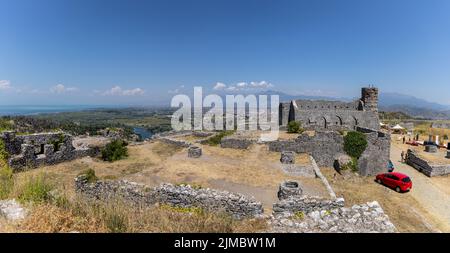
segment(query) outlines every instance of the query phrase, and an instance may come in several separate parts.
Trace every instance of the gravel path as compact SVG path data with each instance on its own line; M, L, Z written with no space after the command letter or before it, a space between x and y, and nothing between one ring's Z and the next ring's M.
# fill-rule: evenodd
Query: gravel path
M430 178L419 172L410 166L400 162L401 152L402 151L397 145L391 145L391 159L394 164L396 172L400 172L409 175L413 183L413 187L409 194L414 198L431 214L439 221L443 232L450 232L450 196L436 186L433 182L433 178Z

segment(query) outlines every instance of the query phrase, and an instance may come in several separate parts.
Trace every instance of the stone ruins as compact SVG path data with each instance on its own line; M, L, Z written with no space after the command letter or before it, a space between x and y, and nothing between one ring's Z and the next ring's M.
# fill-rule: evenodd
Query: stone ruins
M377 130L379 129L378 106L378 89L371 87L362 88L361 99L351 102L329 101L297 100L286 102L280 103L279 108L279 125L285 128L289 122L294 121L300 122L303 128L310 130L325 130L323 129L333 130L348 129L353 130L359 127L367 128Z
M75 148L72 143L73 141L73 136L63 133L44 133L25 135L16 135L15 132L8 131L0 134L0 139L5 143L5 148L9 155L8 162L10 167L15 170L18 170L26 168L33 168L44 165L51 165L87 156L97 156L100 152L99 148Z

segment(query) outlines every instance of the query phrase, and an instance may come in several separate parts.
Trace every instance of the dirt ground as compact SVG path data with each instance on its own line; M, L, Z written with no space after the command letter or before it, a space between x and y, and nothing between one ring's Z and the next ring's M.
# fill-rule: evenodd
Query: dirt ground
M327 178L339 198L344 196L347 206L377 200L385 212L400 232L437 232L442 231L438 228L439 221L433 219L426 209L422 207L420 203L408 193L404 193L400 194L384 186L380 185L375 182L373 177L361 177L355 176L345 179L341 175L337 174L333 168L321 168L322 172Z
M272 204L277 201L277 193L279 184L283 181L288 179L298 181L306 194L328 197L326 189L319 179L294 176L290 176L284 173L280 161L280 154L276 152L270 152L265 145L252 145L248 150L224 149L217 146L200 145L203 150L203 155L199 158L188 158L186 149L180 148L156 141L134 146L129 146L129 158L111 163L102 161L100 159L87 157L69 162L51 166L47 166L21 173L17 176L25 176L44 172L57 181L59 186L69 192L73 193L73 178L84 170L91 168L95 170L98 177L102 179L124 179L149 185L156 186L164 182L168 182L176 184L185 183L194 184L206 188L211 188L235 192L254 197L262 203L266 212L271 212ZM305 155L296 155L296 164L310 164L309 157Z

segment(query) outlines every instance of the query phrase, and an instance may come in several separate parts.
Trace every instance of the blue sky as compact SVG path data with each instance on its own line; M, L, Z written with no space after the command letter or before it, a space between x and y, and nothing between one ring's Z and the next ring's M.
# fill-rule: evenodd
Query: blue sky
M362 0L349 1L341 0L281 1L251 0L177 0L146 1L140 0L0 0L0 104L96 104L147 105L169 100L173 94L191 92L193 86L203 86L207 92L215 92L214 87L223 91L258 90L269 89L285 91L286 93L328 96L358 97L362 85L375 84L381 91L403 93L450 105L450 1Z

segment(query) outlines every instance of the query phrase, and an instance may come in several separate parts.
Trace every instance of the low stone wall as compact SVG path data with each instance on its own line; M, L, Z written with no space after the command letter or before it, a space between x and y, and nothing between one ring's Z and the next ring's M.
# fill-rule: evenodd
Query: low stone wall
M221 141L221 144L220 144L222 148L227 148L242 149L246 149L251 145L257 142L254 140L244 138L240 138L231 136L228 137L224 137Z
M179 147L187 148L187 147L191 146L191 143L187 142L188 141L178 140L168 137L162 137L158 139L165 143Z
M301 212L307 214L314 211L321 210L330 210L335 209L340 207L344 207L344 199L342 198L333 199L333 200L318 197L306 196L292 196L288 198L281 200L273 205L273 213L276 215L283 213L296 213Z
M253 199L240 194L232 193L210 189L195 189L188 185L181 185L163 184L157 187L151 188L144 185L126 181L98 181L94 183L88 183L86 176L82 175L75 178L75 185L76 191L91 199L100 200L104 201L110 199L121 198L130 203L149 206L157 203L170 204L168 205L187 207L199 207L209 211L220 212L222 211L230 214L237 218L250 217L258 216L263 214L263 208L261 204Z
M432 123L431 127L434 128L450 129L450 123L437 122L433 122L435 123Z
M100 152L100 148L96 147L90 148L75 148L72 143L74 138L70 135L61 132L57 133L45 133L26 135L20 135L16 136L15 132L4 132L0 134L0 138L5 144L5 148L8 153L9 158L8 159L9 166L16 171L26 168L33 168L44 165L51 165L87 156L97 156Z
M374 232L381 233L393 233L398 231L378 203L375 201L359 205L355 205L350 208L345 207L341 207L334 209L330 209L316 210L307 214L301 215L297 215L289 214L272 216L269 222L271 228L269 232L280 233L330 233L370 233Z
M450 174L450 164L443 165L441 164L432 164L428 161L419 157L413 150L409 149L407 152L407 156L406 163L424 174L430 177L434 176L438 176Z

